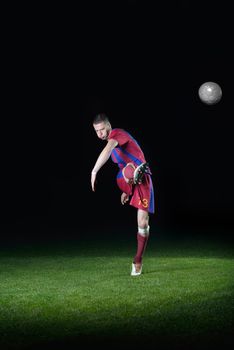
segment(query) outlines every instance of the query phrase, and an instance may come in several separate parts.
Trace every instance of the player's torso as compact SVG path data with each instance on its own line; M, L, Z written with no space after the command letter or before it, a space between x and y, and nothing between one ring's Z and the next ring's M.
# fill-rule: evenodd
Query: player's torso
M125 130L119 129L113 129L110 134L109 137L114 139L118 142L118 146L113 149L111 156L113 162L117 163L120 168L124 167L126 164L131 162L135 164L136 166L142 163L143 162L145 162L145 158L143 152L140 147L136 140L127 132Z

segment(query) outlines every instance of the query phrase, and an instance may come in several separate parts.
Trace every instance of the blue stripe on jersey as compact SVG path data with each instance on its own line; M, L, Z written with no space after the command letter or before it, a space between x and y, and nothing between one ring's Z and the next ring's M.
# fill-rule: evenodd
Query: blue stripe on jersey
M118 147L121 151L122 152L126 155L133 161L138 165L139 165L143 162L141 161L137 158L122 148L123 147L118 146L117 149Z
M149 208L149 212L154 213L155 210L154 205L154 190L151 177L149 175L150 183L150 201Z
M120 156L117 152L116 149L113 149L112 152L116 159L118 164L123 164L125 166L127 164ZM118 148L117 146L116 148Z
M117 176L117 180L119 178L123 178L122 169L120 169L119 172L118 171L116 178Z

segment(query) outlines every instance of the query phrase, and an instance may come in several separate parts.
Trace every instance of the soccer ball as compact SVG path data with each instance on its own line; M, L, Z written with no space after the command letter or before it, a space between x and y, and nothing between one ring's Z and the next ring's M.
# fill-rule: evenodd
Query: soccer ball
M206 82L201 85L198 91L199 96L202 102L209 105L215 104L219 102L222 96L222 91L220 87L217 83L213 82Z

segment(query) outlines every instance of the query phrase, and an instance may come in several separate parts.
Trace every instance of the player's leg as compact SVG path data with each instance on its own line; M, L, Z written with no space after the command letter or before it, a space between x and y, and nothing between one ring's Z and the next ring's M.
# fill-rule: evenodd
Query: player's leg
M122 174L125 180L128 184L133 184L131 183L137 184L141 184L143 179L144 174L151 174L148 163L146 161L145 163L141 163L140 165L136 167L133 163L128 163L122 170Z
M134 276L140 275L142 271L142 263L143 255L145 250L149 235L149 228L150 230L149 223L149 215L147 211L138 208L137 213L137 222L138 226L137 239L137 250L132 266L132 270L131 275Z
M133 163L128 163L122 170L122 174L125 181L129 184L133 184L134 174L136 168Z

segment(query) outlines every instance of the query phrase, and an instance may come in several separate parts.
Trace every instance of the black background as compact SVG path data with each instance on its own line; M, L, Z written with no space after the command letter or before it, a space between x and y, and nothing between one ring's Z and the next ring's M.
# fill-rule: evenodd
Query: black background
M176 4L133 1L88 2L78 5L39 5L8 8L4 14L2 53L4 61L2 71L4 76L2 97L1 128L1 238L29 237L34 239L50 235L82 235L88 232L115 227L136 229L135 209L128 206L123 208L120 203L120 193L115 183L117 169L110 159L99 173L96 193L91 192L90 173L98 155L106 143L97 139L92 126L93 117L100 112L108 113L113 127L120 127L129 131L139 142L152 169L155 188L156 213L151 220L153 228L218 228L221 235L225 231L232 235L234 224L233 148L232 113L233 95L232 66L232 30L231 11L226 5L181 3ZM218 82L224 95L218 104L211 106L205 105L199 100L198 91L201 84L208 81Z

